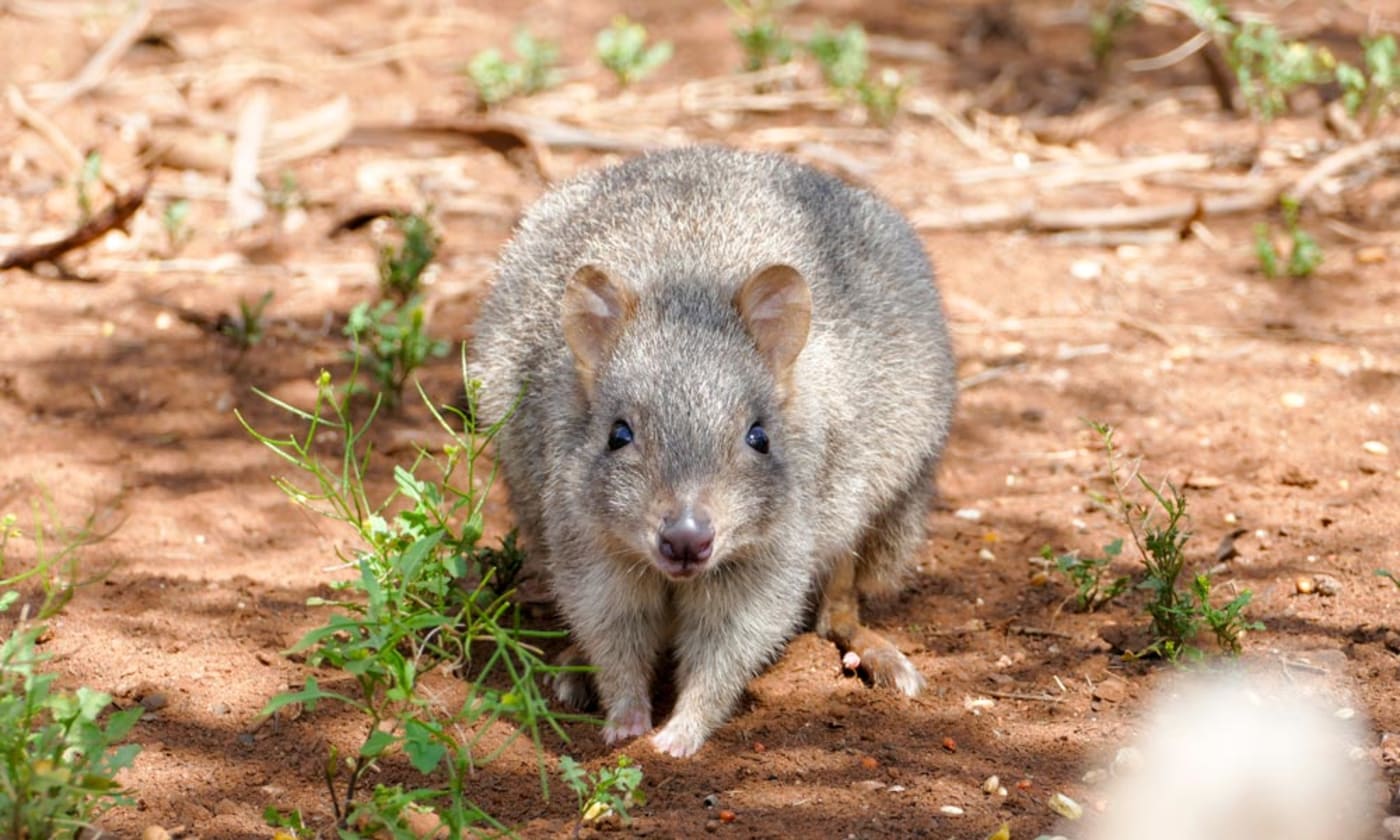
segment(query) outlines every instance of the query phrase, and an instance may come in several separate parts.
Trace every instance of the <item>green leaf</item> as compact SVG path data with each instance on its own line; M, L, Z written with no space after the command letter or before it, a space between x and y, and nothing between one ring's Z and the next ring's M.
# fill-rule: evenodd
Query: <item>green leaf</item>
M376 758L398 740L391 732L375 729L360 748L359 755L368 758Z
M426 774L433 772L446 754L446 748L435 740L434 732L421 722L414 720L409 720L406 726L404 750L409 757L411 765L420 772Z

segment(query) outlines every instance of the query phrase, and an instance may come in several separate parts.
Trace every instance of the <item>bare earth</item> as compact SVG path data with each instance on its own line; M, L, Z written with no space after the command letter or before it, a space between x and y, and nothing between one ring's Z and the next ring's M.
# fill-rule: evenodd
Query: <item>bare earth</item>
M630 2L624 10L676 45L676 59L626 93L590 59L592 35L616 13L611 2L449 3L422 1L171 2L96 89L54 108L48 83L70 79L130 13L126 3L0 3L0 79L49 116L80 153L96 148L116 185L138 186L146 147L166 160L132 225L66 260L89 284L14 271L0 275L0 503L14 511L47 494L70 523L93 513L112 536L87 551L88 570L106 577L79 592L44 645L68 686L88 685L159 708L135 727L141 757L121 778L140 804L108 814L102 827L123 838L156 824L187 838L269 837L263 807L299 808L329 837L331 817L320 773L329 745L355 749L358 722L330 708L257 726L262 704L309 671L279 654L323 616L303 603L336 576L334 553L351 535L294 507L270 482L282 467L236 423L235 408L266 431L288 431L290 422L251 388L308 406L321 368L345 375L343 314L374 294L375 232L327 233L359 207L432 208L446 241L429 290L435 334L467 340L497 252L522 208L553 181L636 148L697 140L781 150L870 185L917 219L971 205L1033 198L1046 208L1145 205L1295 179L1342 143L1325 129L1315 95L1274 127L1252 171L1253 125L1219 110L1199 61L1135 74L1121 60L1162 54L1191 34L1171 17L1130 31L1107 80L1095 82L1083 22L1065 1L1005 3L812 2L793 11L794 24L859 21L881 41L874 61L918 74L904 112L888 132L826 97L810 65L761 102L730 76L741 60L723 3ZM1205 219L1183 239L1102 246L1045 234L926 230L956 339L964 390L920 572L905 594L872 613L930 680L927 695L907 700L841 676L834 648L808 633L751 686L746 704L692 761L662 759L642 741L621 748L645 768L648 799L630 831L647 836L983 838L1007 821L1018 839L1054 829L1047 798L1060 790L1095 810L1107 803L1082 777L1133 738L1150 694L1175 673L1163 664L1123 661L1113 644L1144 642L1141 592L1088 617L1068 609L1064 581L1035 579L1040 547L1093 551L1127 532L1085 495L1107 490L1105 463L1085 418L1111 423L1146 475L1185 484L1193 520L1192 564L1209 569L1222 536L1244 528L1217 579L1222 595L1252 589L1251 615L1268 626L1244 640L1248 659L1329 691L1370 721L1366 760L1387 783L1374 798L1383 807L1400 781L1400 590L1373 571L1400 568L1400 188L1393 162L1325 182L1304 218L1327 257L1309 280L1270 280L1259 274L1250 239L1265 211ZM477 49L506 43L520 21L562 43L567 84L503 110L617 139L622 153L575 148L540 134L539 152L499 152L462 133L392 128L469 118L472 98L459 70ZM0 113L0 250L60 235L76 223L75 168L8 105ZM310 204L235 234L227 226L227 142L254 93L267 95L273 134L290 119L322 113L310 147L264 167L268 184L290 171ZM526 837L568 837L576 809L566 790L542 802L530 752L517 749L479 775L478 801ZM1285 28L1346 51L1369 20L1395 31L1400 3L1287 3ZM267 338L245 355L181 314L214 318L272 289ZM425 410L416 405L377 429L385 470L434 429ZM1181 162L1156 175L1085 177L1094 162L1182 153L1215 155L1208 171ZM579 724L549 750L599 766L616 760L593 727ZM192 241L173 254L159 220L168 202L190 198ZM447 399L458 385L454 358L429 366L426 387ZM1336 595L1298 594L1298 577L1335 579ZM493 534L510 527L499 493L489 509ZM1005 799L981 790L993 773L1009 789Z

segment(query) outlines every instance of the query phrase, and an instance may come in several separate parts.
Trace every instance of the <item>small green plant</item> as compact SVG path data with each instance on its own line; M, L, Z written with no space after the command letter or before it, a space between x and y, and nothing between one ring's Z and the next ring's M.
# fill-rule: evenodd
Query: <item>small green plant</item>
M1115 599L1131 585L1131 577L1120 576L1106 582L1105 577L1122 553L1123 539L1117 539L1104 546L1102 557L1081 557L1076 553L1056 555L1048 545L1042 548L1041 555L1045 560L1053 562L1056 569L1074 585L1076 610L1080 612L1092 612Z
M1100 501L1117 513L1129 530L1133 542L1144 565L1146 575L1138 587L1150 593L1146 611L1151 619L1152 643L1131 655L1137 657L1155 655L1173 662L1183 657L1197 660L1205 655L1194 643L1203 626L1213 632L1222 651L1232 655L1240 652L1240 638L1244 630L1262 629L1262 624L1247 621L1243 614L1253 594L1244 589L1222 608L1216 609L1210 602L1212 582L1207 574L1196 574L1187 589L1178 585L1187 565L1185 549L1189 537L1186 496L1167 480L1159 487L1152 486L1134 465L1127 477L1122 476L1112 427L1090 421L1090 425L1100 439L1106 451L1109 475L1114 489L1114 499ZM1148 493L1149 503L1130 499L1126 491L1135 483Z
M1375 576L1383 577L1389 580L1398 588L1400 588L1400 575L1385 569L1379 569L1375 571Z
M619 755L615 767L602 767L595 773L589 773L571 757L564 756L559 759L559 772L564 781L577 797L579 814L575 834L582 825L616 814L625 826L631 822L630 808L645 805L646 797L640 786L643 779L643 770L626 755Z
M171 254L176 254L185 247L193 236L193 231L189 224L190 204L187 199L177 199L166 204L161 216L161 224L166 236L167 252Z
M1335 71L1336 80L1343 90L1343 104L1352 116L1363 116L1368 127L1373 128L1382 116L1400 108L1400 58L1395 37L1389 33L1381 36L1362 40L1364 68L1359 68L1344 62L1338 62Z
M466 73L476 92L479 107L484 110L517 96L529 96L557 85L563 76L558 69L559 47L553 42L537 38L526 29L519 29L512 38L512 48L518 60L510 62L499 49L490 48L477 53L468 64Z
M448 344L430 337L425 330L425 314L423 306L416 297L402 304L387 299L375 304L361 302L349 314L344 333L351 341L350 355L357 373L364 365L388 408L395 409L401 404L404 388L410 378L429 358L446 356ZM349 391L356 394L362 387L352 378Z
M806 44L807 51L819 65L825 81L831 88L860 103L871 120L881 126L888 126L897 114L907 83L901 74L892 68L884 68L875 76L870 73L867 35L859 24L851 24L836 33L820 25Z
M1299 41L1286 41L1272 24L1249 21L1240 26L1229 42L1225 55L1235 74L1241 95L1256 118L1266 123L1287 112L1287 95L1305 85L1318 84L1329 80L1335 61L1327 50Z
M1107 64L1109 58L1116 47L1119 34L1138 18L1143 6L1143 0L1109 0L1102 8L1091 13L1090 24L1091 51L1095 66L1102 70Z
M423 274L437 253L442 240L425 215L417 213L397 214L393 219L402 243L397 247L388 244L381 246L378 263L379 287L382 297L403 303L421 292Z
M1202 618L1213 634L1220 649L1232 655L1238 655L1241 651L1241 639L1245 631L1263 629L1263 623L1247 621L1242 613L1252 599L1252 592L1244 589L1221 609L1211 605L1212 582L1208 575L1198 573L1192 581L1192 590Z
M28 570L5 578L6 547L18 535L13 515L0 519L0 613L10 612L21 598L13 587L25 581L38 581L44 594L36 610L24 606L12 630L0 643L0 835L17 838L73 837L108 809L134 801L115 781L115 774L133 763L140 745L116 745L129 733L143 711L138 707L103 716L113 698L84 686L71 693L55 689L56 675L42 670L49 657L39 650L39 640L47 630L45 622L63 609L77 585L79 549L104 537L92 527L93 517L77 530L46 526L36 503L33 529L34 561Z
M76 198L80 219L85 222L93 215L93 205L90 189L101 180L102 158L98 151L93 150L86 155L75 181Z
M452 442L433 452L422 451L411 466L394 468L395 490L381 502L372 502L364 485L371 458L364 436L376 413L357 426L327 373L318 380L316 405L308 412L262 394L306 425L303 433L281 438L264 436L239 417L247 431L307 478L305 484L277 478L277 483L295 502L348 526L361 546L344 560L357 574L336 588L344 594L333 600L311 598L308 604L334 608L325 624L307 633L291 650L305 653L309 665L338 670L349 687L332 690L308 675L304 688L272 697L262 713L269 716L288 704L339 703L362 714L363 740L351 756L331 750L324 775L340 837L404 836L406 823L427 815L456 838L473 827L506 830L469 799L475 776L522 736L534 742L544 790L548 788L541 737L546 728L565 738L558 721L574 717L552 714L540 689L540 677L552 672L534 642L562 634L524 629L508 596L490 590L495 567L482 555L483 506L493 473L479 476L479 458L504 421L481 429L474 422L479 382L467 385L467 411L456 413L464 431L458 433L423 394L424 401ZM426 675L445 666L456 668L468 682L466 699L451 709L425 694L420 683ZM366 775L376 764L402 760L423 777L423 786L379 785L366 792ZM340 456L323 460L322 432L333 432L342 449ZM486 739L498 722L514 724L506 739Z
M1289 249L1286 261L1282 258L1274 242L1273 230L1266 222L1260 222L1255 226L1254 235L1255 254L1261 270L1269 279L1285 275L1297 278L1310 277L1324 261L1324 253L1314 237L1300 226L1300 203L1293 196L1285 195L1280 199L1285 231L1289 241Z
M300 810L283 811L274 806L268 806L264 811L263 816L265 824L275 829L273 840L314 840L317 832L306 826Z
M858 24L851 24L836 33L823 26L818 26L806 45L807 51L817 62L828 85L839 90L852 91L865 80L869 68L868 39L864 29Z
M625 16L617 16L610 27L599 32L595 40L595 52L600 63L614 74L620 85L626 86L649 75L670 59L674 49L668 40L648 45L648 35L643 25L632 21Z
M274 294L272 290L267 290L256 302L251 302L245 297L240 297L238 315L231 315L221 313L215 324L217 331L235 345L241 353L250 349L261 341L264 336L265 327L263 314Z
M892 68L884 68L876 78L862 80L857 87L857 96L870 119L880 126L888 126L898 113L907 85L902 74Z
M775 65L785 64L792 59L796 45L783 31L780 18L782 12L793 4L796 0L725 0L726 4L739 20L732 29L744 53L744 70L751 72Z
M307 201L305 192L294 172L287 170L280 173L276 186L264 189L264 196L268 205L278 213L284 215L296 209L305 208Z

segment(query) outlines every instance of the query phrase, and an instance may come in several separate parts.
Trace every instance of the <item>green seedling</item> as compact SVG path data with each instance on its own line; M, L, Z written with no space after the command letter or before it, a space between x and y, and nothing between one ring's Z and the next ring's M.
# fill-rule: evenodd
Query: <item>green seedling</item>
M583 824L595 822L615 814L625 826L631 823L630 809L645 805L646 795L640 788L644 772L626 755L619 755L615 767L602 767L595 773L589 773L571 757L565 756L559 759L559 772L565 783L575 794L578 801L578 820L574 832L576 837Z
M383 245L380 250L378 263L379 287L382 297L403 303L421 292L423 274L436 255L441 240L428 218L418 213L395 215L394 222L401 239L399 246Z
M1131 656L1158 656L1173 662L1181 658L1198 659L1205 655L1194 643L1203 628L1211 629L1222 651L1232 655L1240 652L1240 638L1244 630L1262 629L1262 624L1247 621L1243 613L1253 594L1245 589L1223 608L1214 608L1210 601L1212 581L1207 574L1195 575L1185 590L1179 585L1187 564L1185 549L1189 538L1186 498L1174 484L1164 480L1159 488L1146 480L1134 465L1126 478L1122 475L1111 426L1089 422L1105 448L1114 497L1105 503L1121 518L1144 565L1145 575L1138 587L1150 594L1146 609L1151 621L1152 643ZM1130 499L1127 494L1134 484L1148 494L1149 503Z
M273 840L314 840L318 834L306 825L300 810L296 809L285 812L274 806L268 806L263 813L263 818L266 825L275 829Z
M1123 576L1104 581L1113 563L1119 559L1123 548L1123 539L1117 539L1105 546L1101 557L1081 557L1076 553L1056 555L1048 545L1042 548L1041 555L1044 559L1053 563L1056 570L1069 579L1074 586L1076 610L1080 612L1092 612L1114 600L1132 584L1131 577Z
M648 35L643 25L632 21L625 16L617 16L610 27L599 32L595 40L595 53L601 64L613 73L619 84L625 87L649 75L670 59L673 53L671 42L663 41L648 45Z
M251 302L245 297L240 297L238 314L233 316L221 313L215 325L218 332L233 343L241 353L250 349L261 341L264 336L265 326L263 315L266 308L273 297L273 291L267 290L256 302Z
M295 173L290 171L282 171L275 187L265 188L264 194L267 204L277 213L285 215L293 210L305 208L307 202L305 192L299 182Z
M1120 33L1139 18L1145 0L1109 0L1104 7L1091 13L1090 22L1091 53L1096 67L1102 70L1107 64L1109 58L1116 47Z
M1249 21L1239 28L1229 42L1225 55L1234 72L1242 96L1255 117L1263 123L1269 122L1287 111L1287 95L1303 86L1322 83L1330 80L1335 61L1328 50L1299 41L1285 41L1276 28L1269 24Z
M166 236L167 252L171 254L176 254L186 246L193 236L193 231L189 224L189 217L191 206L187 199L177 199L166 204L161 216L161 224Z
M1266 277L1275 278L1284 275L1296 278L1310 277L1324 261L1324 255L1320 246L1314 237L1301 227L1299 201L1285 194L1280 200L1283 216L1285 233L1289 241L1289 248L1286 260L1281 256L1275 243L1273 230L1268 224L1262 222L1256 225L1254 231L1254 246L1257 261Z
M85 222L90 219L93 214L93 204L90 192L93 186L101 181L102 158L100 153L95 150L89 152L85 157L75 182L76 198L80 219Z
M115 780L116 773L132 764L141 747L135 744L119 745L143 713L140 706L106 715L112 697L83 686L71 692L55 688L56 675L42 670L51 657L39 651L39 640L48 630L46 622L65 606L77 585L79 551L107 535L95 532L92 516L78 530L45 523L43 509L36 504L32 536L34 558L26 571L6 577L6 551L12 540L22 536L12 515L0 519L0 612L13 627L0 643L0 836L19 838L72 837L91 827L94 820L114 806L133 804L133 798ZM36 609L15 607L22 598L15 585L38 581L44 596Z
M494 471L483 470L482 452L505 421L480 429L474 421L479 382L467 385L466 407L449 422L420 389L420 395L451 442L394 469L394 490L379 502L371 499L365 481L373 465L366 436L380 402L360 425L352 419L346 400L325 372L318 381L316 405L307 411L262 394L302 424L302 431L280 439L263 435L238 416L246 429L302 477L276 480L293 501L348 527L358 546L342 558L355 575L334 588L338 597L308 599L309 606L331 608L326 622L297 641L290 652L305 654L308 665L341 673L345 688L333 691L309 674L302 689L273 696L262 713L267 716L298 702L313 714L320 703L334 703L359 714L363 736L352 755L330 750L324 775L340 837L405 836L410 818L435 818L448 836L459 837L472 830L507 831L469 798L488 766L522 736L534 745L543 792L548 784L542 737L546 729L567 741L559 721L579 718L550 712L540 679L553 672L536 644L561 633L524 629L509 595L492 591L493 561L484 555L482 510ZM450 666L466 681L466 698L448 708L421 688L424 676ZM388 761L403 766L395 774L415 781L366 789L367 773Z
M891 68L884 68L876 79L863 79L857 86L857 95L870 120L881 126L887 126L891 124L898 113L907 85L902 75Z
M1400 590L1400 575L1385 569L1379 569L1375 571L1376 576L1385 578L1391 581Z
M526 29L520 29L512 36L512 48L518 59L514 61L508 60L499 49L490 48L477 53L468 64L466 73L476 92L479 108L487 109L517 96L529 96L557 85L563 76L558 69L559 47L553 42L537 38Z
M854 91L865 79L869 68L868 39L864 30L859 24L851 24L838 32L832 32L824 26L819 26L806 44L807 51L817 61L824 79L829 86L844 91Z
M363 368L367 370L379 394L389 409L396 409L401 404L404 389L409 379L429 358L446 356L448 343L429 337L425 328L426 317L423 306L416 297L402 304L388 299L372 305L364 301L350 311L344 333L351 341L349 356L357 372ZM358 393L361 386L352 377L349 393Z
M725 0L726 4L739 20L732 29L744 53L744 70L751 72L792 61L796 44L784 33L780 19L782 11L794 4L795 0Z
M1362 40L1364 69L1338 61L1335 72L1336 80L1343 90L1343 104L1352 116L1363 116L1368 127L1373 128L1383 116L1400 109L1400 58L1395 37L1390 34Z

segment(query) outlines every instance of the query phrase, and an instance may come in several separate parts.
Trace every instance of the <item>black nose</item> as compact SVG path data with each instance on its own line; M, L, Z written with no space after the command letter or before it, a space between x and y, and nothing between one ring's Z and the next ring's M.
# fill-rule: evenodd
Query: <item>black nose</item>
M704 562L710 557L715 534L713 527L707 518L688 510L675 520L667 519L664 523L659 535L659 551L662 556L686 566Z

